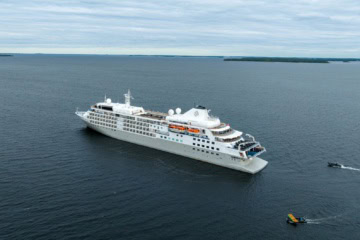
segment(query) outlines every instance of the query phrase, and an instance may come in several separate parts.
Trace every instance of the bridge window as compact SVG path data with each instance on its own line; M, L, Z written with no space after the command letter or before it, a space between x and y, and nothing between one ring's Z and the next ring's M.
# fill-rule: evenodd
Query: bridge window
M113 111L113 108L108 106L102 106L102 109L110 111Z

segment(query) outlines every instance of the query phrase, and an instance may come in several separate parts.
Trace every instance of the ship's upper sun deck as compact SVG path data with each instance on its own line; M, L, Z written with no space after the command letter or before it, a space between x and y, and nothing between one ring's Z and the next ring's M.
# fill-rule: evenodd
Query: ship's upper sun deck
M168 114L160 112L153 111L149 110L145 110L145 113L139 115L139 116L147 118L149 118L157 120L165 120L168 115Z

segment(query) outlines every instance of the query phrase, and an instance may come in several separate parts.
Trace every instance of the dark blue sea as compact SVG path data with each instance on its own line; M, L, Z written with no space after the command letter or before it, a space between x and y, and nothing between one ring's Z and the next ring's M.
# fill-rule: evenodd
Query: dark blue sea
M83 55L17 55L0 59L0 239L254 239L360 239L360 64L350 63L328 64L225 62L220 58L99 56ZM260 174L251 175L109 138L86 128L74 113L76 109L87 110L90 105L103 100L105 94L114 101L123 101L123 95L129 88L134 96L133 104L149 109L163 111L178 107L186 110L197 104L210 108L213 114L236 129L252 134L266 147L267 151L262 157L270 163ZM287 224L285 220L288 213L309 218L311 223L295 227ZM343 169L326 167L328 161L341 163L348 167Z

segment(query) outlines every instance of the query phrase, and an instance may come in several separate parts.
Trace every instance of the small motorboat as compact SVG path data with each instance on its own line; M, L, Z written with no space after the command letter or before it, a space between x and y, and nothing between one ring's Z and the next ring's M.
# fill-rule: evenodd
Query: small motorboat
M305 223L307 222L305 218L303 217L294 217L294 215L292 214L288 214L287 223L290 224L295 225L296 227L296 225L301 223Z
M342 166L342 165L338 163L334 163L328 162L328 167L330 167L341 168Z

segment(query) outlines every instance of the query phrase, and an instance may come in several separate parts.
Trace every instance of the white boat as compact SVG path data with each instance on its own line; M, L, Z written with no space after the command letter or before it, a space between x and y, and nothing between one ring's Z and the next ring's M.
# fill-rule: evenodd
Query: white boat
M262 153L266 152L266 149L249 134L243 134L242 132L232 129L229 124L222 123L219 118L209 115L210 110L200 106L195 107L182 114L179 107L175 111L171 109L166 113L158 112L147 110L141 107L131 106L131 95L129 90L125 97L125 103L114 103L108 98L101 102L94 105L87 111L76 111L76 113L86 124L90 128L110 137L140 145L199 160L205 162L228 168L253 174L258 172L265 168L268 162L258 157Z

